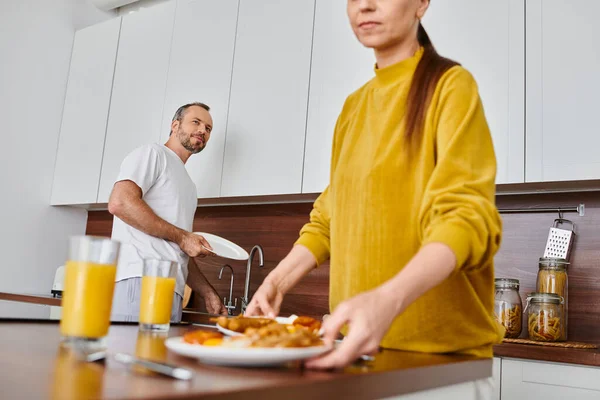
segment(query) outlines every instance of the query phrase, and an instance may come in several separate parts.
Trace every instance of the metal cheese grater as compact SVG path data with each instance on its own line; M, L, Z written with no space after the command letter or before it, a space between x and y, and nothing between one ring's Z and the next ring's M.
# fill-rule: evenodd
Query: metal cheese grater
M562 258L568 261L570 256L571 249L575 234L575 225L572 221L560 218L554 220L554 223L550 230L544 253L544 257ZM559 224L567 223L571 225L571 230L558 228Z

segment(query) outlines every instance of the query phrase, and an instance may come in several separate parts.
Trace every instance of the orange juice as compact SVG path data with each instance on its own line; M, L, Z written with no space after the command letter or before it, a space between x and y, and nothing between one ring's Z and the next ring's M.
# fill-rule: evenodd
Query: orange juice
M63 309L60 326L61 333L65 336L91 338L102 338L108 334L116 271L116 264L101 264L84 261L67 261L65 268L65 274L62 304Z
M176 281L175 278L148 276L143 276L142 281L139 322L145 324L168 324L170 320L175 285Z

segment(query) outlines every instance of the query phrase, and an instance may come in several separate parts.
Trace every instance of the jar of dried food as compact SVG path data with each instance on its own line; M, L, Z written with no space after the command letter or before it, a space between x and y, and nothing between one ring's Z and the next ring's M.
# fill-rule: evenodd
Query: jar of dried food
M564 301L562 313L564 322L562 325L561 340L567 340L568 310L568 282L567 267L569 264L565 259L557 258L543 257L539 259L539 268L537 278L536 291L539 293L553 293L562 297Z
M498 278L495 281L495 301L494 310L495 316L498 322L503 325L506 331L505 338L518 338L522 329L522 301L519 292L519 283L518 279Z
M551 342L556 341L562 341L561 337L564 322L562 313L564 300L561 296L551 293L543 293L536 292L528 294L527 301L528 331L530 340Z

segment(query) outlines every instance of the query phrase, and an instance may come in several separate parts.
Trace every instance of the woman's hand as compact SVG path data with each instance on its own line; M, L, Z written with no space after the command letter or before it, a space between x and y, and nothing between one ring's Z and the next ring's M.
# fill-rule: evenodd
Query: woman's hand
M316 267L316 259L308 249L301 245L295 245L290 252L278 265L274 270L270 272L252 298L245 312L245 316L266 316L270 318L275 318L278 314L280 310L284 295L290 290L307 274Z
M255 293L252 298L245 312L244 316L266 316L270 318L274 318L278 315L285 293L276 283L269 279L265 279L263 283Z
M418 298L449 277L456 265L456 258L452 250L447 245L440 243L431 243L422 247L419 251L399 273L391 279L375 289L360 294L340 304L333 313L323 324L325 339L332 342L344 324L348 324L349 328L348 334L339 348L320 358L312 360L305 365L311 368L341 368L349 364L363 354L373 354L377 349L380 342L394 320L399 315Z
M319 358L311 360L306 363L307 368L321 369L342 368L352 363L362 355L377 353L380 343L398 313L396 306L397 301L394 297L385 293L385 288L381 287L370 291L362 293L338 305L334 312L324 321L322 328L325 342L333 342L344 325L348 324L349 330L341 345L333 351Z

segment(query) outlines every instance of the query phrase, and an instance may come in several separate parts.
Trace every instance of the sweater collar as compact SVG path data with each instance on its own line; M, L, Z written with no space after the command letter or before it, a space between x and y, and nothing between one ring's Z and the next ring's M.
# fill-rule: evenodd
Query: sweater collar
M376 87L383 87L397 83L406 79L407 78L411 78L422 56L424 50L421 46L415 53L414 55L397 63L391 65L383 68L377 68L376 64L374 68L375 76L374 83Z

